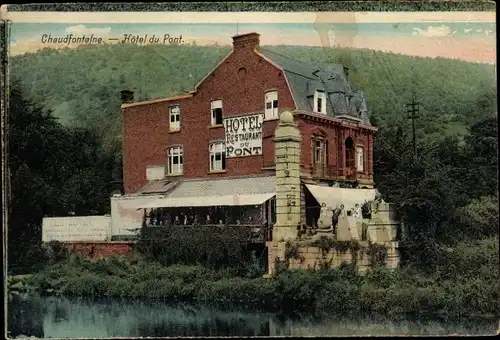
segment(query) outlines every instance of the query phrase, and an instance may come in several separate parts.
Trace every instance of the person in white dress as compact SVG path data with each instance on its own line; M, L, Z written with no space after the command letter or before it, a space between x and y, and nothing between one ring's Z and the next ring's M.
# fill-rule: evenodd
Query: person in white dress
M355 216L357 221L361 222L363 218L362 213L362 209L360 205L361 204L356 204L354 210L354 216Z

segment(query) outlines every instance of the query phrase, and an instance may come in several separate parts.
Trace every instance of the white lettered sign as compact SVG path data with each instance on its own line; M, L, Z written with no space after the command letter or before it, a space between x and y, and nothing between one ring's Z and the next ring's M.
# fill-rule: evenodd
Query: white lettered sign
M43 218L42 227L42 242L58 241L62 242L81 241L105 241L110 237L111 217L107 216L82 216L78 217L59 217Z
M262 127L264 119L264 114L259 114L257 115L250 115L246 116L225 118L224 123L226 138L226 158L230 158L246 156L262 155Z

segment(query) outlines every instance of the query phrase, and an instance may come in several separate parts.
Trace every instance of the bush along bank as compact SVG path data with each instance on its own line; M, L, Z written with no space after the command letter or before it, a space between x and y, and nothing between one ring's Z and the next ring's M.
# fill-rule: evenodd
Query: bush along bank
M244 307L258 310L323 314L359 314L372 313L389 315L399 313L437 313L455 317L463 315L500 316L500 305L498 271L498 238L467 246L476 248L477 259L480 263L471 268L456 268L464 262L459 253L449 253L449 266L433 276L425 275L407 268L392 272L377 266L367 276L357 276L353 264L346 264L337 269L309 270L283 270L270 280L262 277L242 276L233 269L211 269L201 266L176 265L164 266L158 263L144 262L133 264L122 258L108 258L100 260L87 260L71 254L66 261L52 265L44 271L36 274L25 280L30 291L49 292L71 296L149 298L201 303L227 308ZM483 272L490 272L489 276L483 276ZM497 258L496 262L490 259Z
M32 275L30 274L24 274L26 275L21 275L9 276L7 280L7 287L9 292L15 294L19 294L26 293L28 292L30 288L27 282Z

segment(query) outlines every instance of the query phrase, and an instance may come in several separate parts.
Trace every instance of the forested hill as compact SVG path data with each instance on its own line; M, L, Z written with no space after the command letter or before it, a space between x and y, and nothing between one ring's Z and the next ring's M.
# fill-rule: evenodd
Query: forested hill
M63 124L80 126L96 129L115 142L120 141L120 89L131 89L136 91L136 99L147 99L164 97L188 91L229 52L230 46L156 45L143 47L134 45L102 45L97 47L60 50L48 49L11 58L11 80L18 79L26 97L51 109ZM405 104L410 101L413 93L421 104L420 117L417 124L421 136L434 136L465 133L465 128L496 111L495 66L443 59L420 58L363 50L329 49L294 46L261 47L301 61L318 65L343 61L350 67L350 76L364 92L368 100L368 105L378 126L399 121L408 122Z

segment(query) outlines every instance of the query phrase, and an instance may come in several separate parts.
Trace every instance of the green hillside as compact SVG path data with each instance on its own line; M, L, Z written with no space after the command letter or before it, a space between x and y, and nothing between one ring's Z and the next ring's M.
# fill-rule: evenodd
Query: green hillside
M105 45L96 47L60 50L47 49L37 52L11 58L11 78L20 80L24 94L35 102L44 104L47 109L51 109L63 124L93 128L103 134L108 142L120 140L120 104L119 91L126 88L136 91L136 99L147 99L164 97L189 91L229 51L230 47L187 45L183 46L159 45L142 47L134 45ZM365 93L374 121L377 125L402 121L409 125L404 104L409 102L413 93L421 105L420 117L417 124L420 137L464 134L467 127L496 111L496 86L494 66L443 59L420 58L363 50L329 49L294 46L262 47L308 63L325 66L328 62L343 62L350 67L350 76Z

